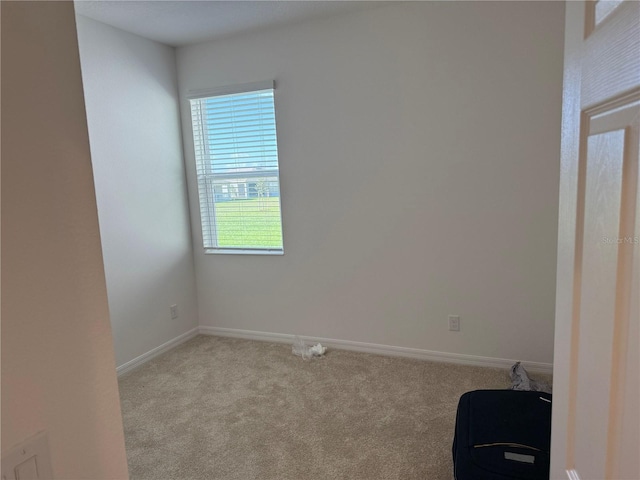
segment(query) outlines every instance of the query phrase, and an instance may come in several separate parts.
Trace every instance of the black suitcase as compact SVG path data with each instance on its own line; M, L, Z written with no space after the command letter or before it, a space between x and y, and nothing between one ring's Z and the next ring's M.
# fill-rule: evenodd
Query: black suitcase
M504 390L478 390L462 394L458 406L453 447L454 475L456 480L549 480L549 466L551 423L551 395L543 392Z

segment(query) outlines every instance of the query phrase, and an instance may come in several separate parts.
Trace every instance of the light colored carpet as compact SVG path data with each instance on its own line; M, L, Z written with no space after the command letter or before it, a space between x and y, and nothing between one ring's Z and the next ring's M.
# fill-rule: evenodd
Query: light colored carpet
M307 362L291 354L291 346L253 341L206 336L199 336L121 378L120 391L131 480L218 480L348 479L353 480L450 480L452 476L451 448L457 403L460 395L469 390L491 388L508 388L510 384L507 370L463 366L334 350L330 350L324 358Z

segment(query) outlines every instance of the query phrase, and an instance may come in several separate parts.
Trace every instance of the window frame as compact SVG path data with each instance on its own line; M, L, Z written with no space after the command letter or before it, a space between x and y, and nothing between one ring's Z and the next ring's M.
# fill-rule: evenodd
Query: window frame
M250 255L284 255L284 230L282 208L282 191L280 177L280 158L278 144L278 136L275 94L275 80L265 81L195 90L188 90L186 97L189 108L189 116L191 131L191 142L193 149L193 166L195 170L196 187L197 191L200 221L202 247L205 254L220 254L227 255L231 254ZM277 170L268 172L270 176L277 176L279 205L278 212L282 243L282 247L258 247L254 248L242 247L222 247L218 246L212 247L205 246L205 228L203 220L204 209L209 211L209 207L202 209L202 194L200 186L199 163L196 152L196 143L193 112L191 102L194 100L261 91L263 90L272 90L273 97L274 122L276 137ZM218 244L218 233L216 222L215 207L216 203L214 186L212 185L206 189L211 188L211 195L207 190L204 194L207 199L212 198L213 213L208 213L209 221L214 226L210 227L213 243ZM247 175L249 180L254 176L259 179L264 176ZM201 117L200 122L204 121Z

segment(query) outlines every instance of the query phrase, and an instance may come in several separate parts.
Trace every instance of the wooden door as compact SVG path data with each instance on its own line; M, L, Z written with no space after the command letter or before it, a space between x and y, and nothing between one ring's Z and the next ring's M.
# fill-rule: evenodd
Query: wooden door
M558 259L551 479L640 479L640 424L639 407L640 385L639 331L640 257L639 153L640 147L640 3L636 1L600 1L594 2L566 2L565 62Z

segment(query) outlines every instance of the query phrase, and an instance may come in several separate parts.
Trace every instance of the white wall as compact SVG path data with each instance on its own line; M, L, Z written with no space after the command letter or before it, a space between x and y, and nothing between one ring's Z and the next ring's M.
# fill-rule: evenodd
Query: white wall
M105 280L102 259L73 8L72 2L2 2L2 403L2 444L3 452L41 430L48 430L54 479L124 479L128 477Z
M198 323L197 314L195 281L177 97L177 81L174 49L78 15L78 32L97 200L117 364L121 365L196 327ZM178 304L179 318L172 321L169 308L173 304Z
M201 325L332 338L475 355L542 362L552 362L564 6L558 2L408 2L177 49L178 70L195 250ZM204 255L202 250L188 104L184 97L187 90L251 82L275 78L281 178L285 256ZM448 313L462 316L462 332L447 332Z

